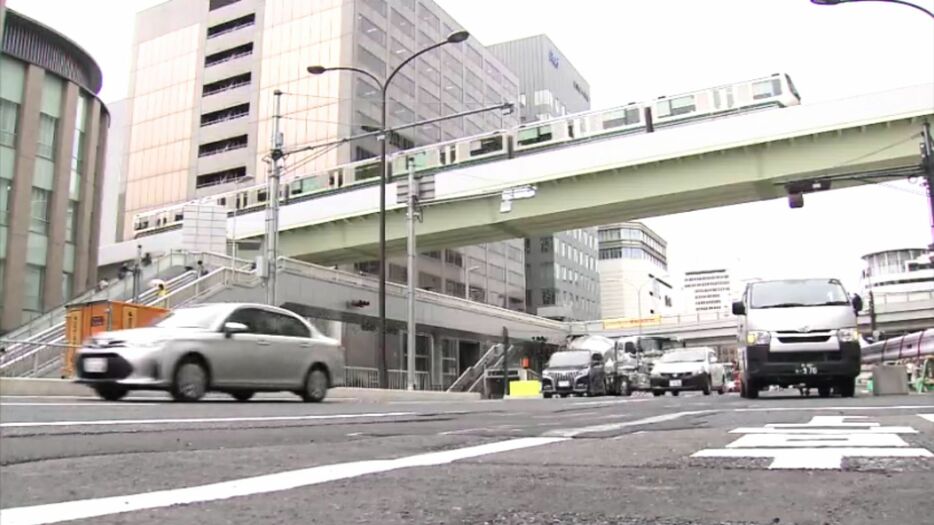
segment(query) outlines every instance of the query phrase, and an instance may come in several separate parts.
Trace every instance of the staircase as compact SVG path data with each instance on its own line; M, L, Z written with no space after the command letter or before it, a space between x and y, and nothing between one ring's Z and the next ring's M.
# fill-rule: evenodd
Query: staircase
M231 264L231 257L207 253L173 253L160 259L144 269L142 282L178 271L182 272L166 282L169 295L160 297L156 288L147 289L140 294L138 302L145 305L175 308L200 301L224 288L232 281L229 277L239 274L250 274L238 277L246 284L253 276L247 268L250 262L237 260L238 269L234 271L224 266ZM0 338L0 345L6 349L0 356L0 376L15 377L34 377L55 376L61 367L62 355L67 347L65 340L65 320L66 306L62 305L30 323ZM83 294L68 304L98 300L132 300L132 279L126 279L103 290ZM199 276L195 270L186 270L185 267L196 267L196 260L201 260L206 270L213 268L205 275Z
M488 368L496 369L497 366L501 367L503 360L503 344L497 344L490 347L475 364L465 370L461 375L447 390L447 392L480 392L483 388L483 381L485 377L485 373ZM506 352L512 351L514 347L511 345Z

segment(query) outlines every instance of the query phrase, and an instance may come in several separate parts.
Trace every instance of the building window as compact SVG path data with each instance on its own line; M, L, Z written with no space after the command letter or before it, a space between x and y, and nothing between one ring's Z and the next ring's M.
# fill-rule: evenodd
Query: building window
M52 160L53 158L55 142L57 118L41 113L40 117L38 139L37 156Z
M255 14L250 14L245 16L225 22L216 25L208 28L207 33L207 38L210 39L247 27L254 25L255 21Z
M396 10L392 8L392 13L391 22L401 33L414 38L415 32L415 28L411 21Z
M205 67L209 67L247 56L252 54L253 47L253 43L250 42L245 44L209 55L205 56Z
M69 200L67 207L65 222L65 242L73 243L75 239L75 218L77 203L74 201Z
M243 73L235 76L220 80L204 85L203 90L203 96L207 96L238 88L244 86L251 84L251 73Z
M546 254L552 252L554 239L550 236L540 238L540 249L541 253Z
M233 137L205 144L199 146L199 157L204 157L223 153L232 150L246 148L248 140L246 135L240 135L242 136Z
M31 218L29 231L45 235L47 234L49 222L49 202L50 192L40 188L33 187L31 197Z
M459 267L463 267L463 255L459 252L452 250L445 250L445 262Z
M196 176L196 188L202 188L222 184L235 182L246 175L246 167L238 167Z
M386 33L377 25L362 15L358 15L358 30L372 40L378 43L382 46L386 46Z
M384 61L363 47L358 45L357 49L358 51L358 62L368 71L378 76L385 74L386 65Z
M386 14L386 8L387 4L386 0L364 0L364 3L369 6L369 7L383 16L387 15Z
M419 4L419 17L423 27L428 27L435 31L439 31L440 19L433 12L426 8L424 4Z
M207 113L201 116L200 123L201 127L203 127L231 120L244 117L249 115L249 103L245 103L216 111Z
M23 304L23 309L34 312L42 312L42 304L41 297L44 286L45 268L38 266L27 264L25 270L23 278L24 289Z
M210 0L209 5L209 10L211 11L233 4L238 2L241 0Z
M555 288L544 288L541 290L542 300L542 305L548 306L555 305L556 293Z
M14 147L17 130L19 105L11 101L0 99L0 145L5 146Z
M468 45L466 49L466 52L468 60L482 70L483 65L483 61L482 54L472 46Z

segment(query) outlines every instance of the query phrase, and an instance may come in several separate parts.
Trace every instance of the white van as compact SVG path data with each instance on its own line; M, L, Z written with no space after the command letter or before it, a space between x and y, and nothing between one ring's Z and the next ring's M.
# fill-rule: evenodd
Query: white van
M756 398L761 390L773 385L788 387L803 385L809 388L817 388L821 397L829 397L833 389L843 397L853 397L855 390L855 379L860 371L861 357L857 316L863 305L859 295L849 297L838 279L790 279L754 282L747 285L742 300L733 304L733 313L738 316L738 333L740 384L741 395L746 398Z

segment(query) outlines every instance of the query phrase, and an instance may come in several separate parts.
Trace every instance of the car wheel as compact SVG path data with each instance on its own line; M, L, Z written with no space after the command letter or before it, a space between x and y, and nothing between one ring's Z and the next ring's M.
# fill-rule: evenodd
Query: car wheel
M306 377L304 388L301 394L302 399L307 402L322 402L326 396L328 387L328 379L326 374L321 368L315 368L310 371Z
M231 393L232 397L236 400L240 402L245 402L251 399L254 395L254 391L237 391Z
M724 377L721 382L721 384L717 391L719 395L723 395L726 391L726 380Z
M175 373L174 379L171 392L173 398L177 401L188 402L192 402L200 400L206 393L208 385L208 375L203 365L195 359L186 359L180 363Z
M632 393L630 385L628 380L625 379L620 382L620 395L625 396L631 396Z
M845 398L849 398L854 397L855 393L855 380L849 379L843 379L837 384L837 389L841 396Z
M652 392L654 397L660 397L664 395L664 391L654 391Z
M710 376L706 376L704 380L704 382L702 386L702 391L703 395L707 396L711 395L711 381L712 383Z
M101 385L99 386L95 386L94 389L98 396L103 399L109 401L117 401L125 397L128 392L128 388L118 385Z
M551 399L553 395L550 393L544 393L543 395L544 399Z

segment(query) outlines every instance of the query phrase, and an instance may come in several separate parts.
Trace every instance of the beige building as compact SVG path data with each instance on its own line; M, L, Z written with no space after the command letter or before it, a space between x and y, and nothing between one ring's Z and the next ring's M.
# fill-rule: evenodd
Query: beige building
M0 21L2 48L0 55L0 311L0 333L10 330L94 286L97 281L97 260L104 158L109 120L108 111L97 97L102 81L101 71L92 58L71 40L36 21L4 7L4 2L0 0Z
M656 316L669 314L673 311L675 299L668 270L667 253L667 243L653 230L642 223L630 222L601 226L598 231L601 310L603 318L649 319Z

